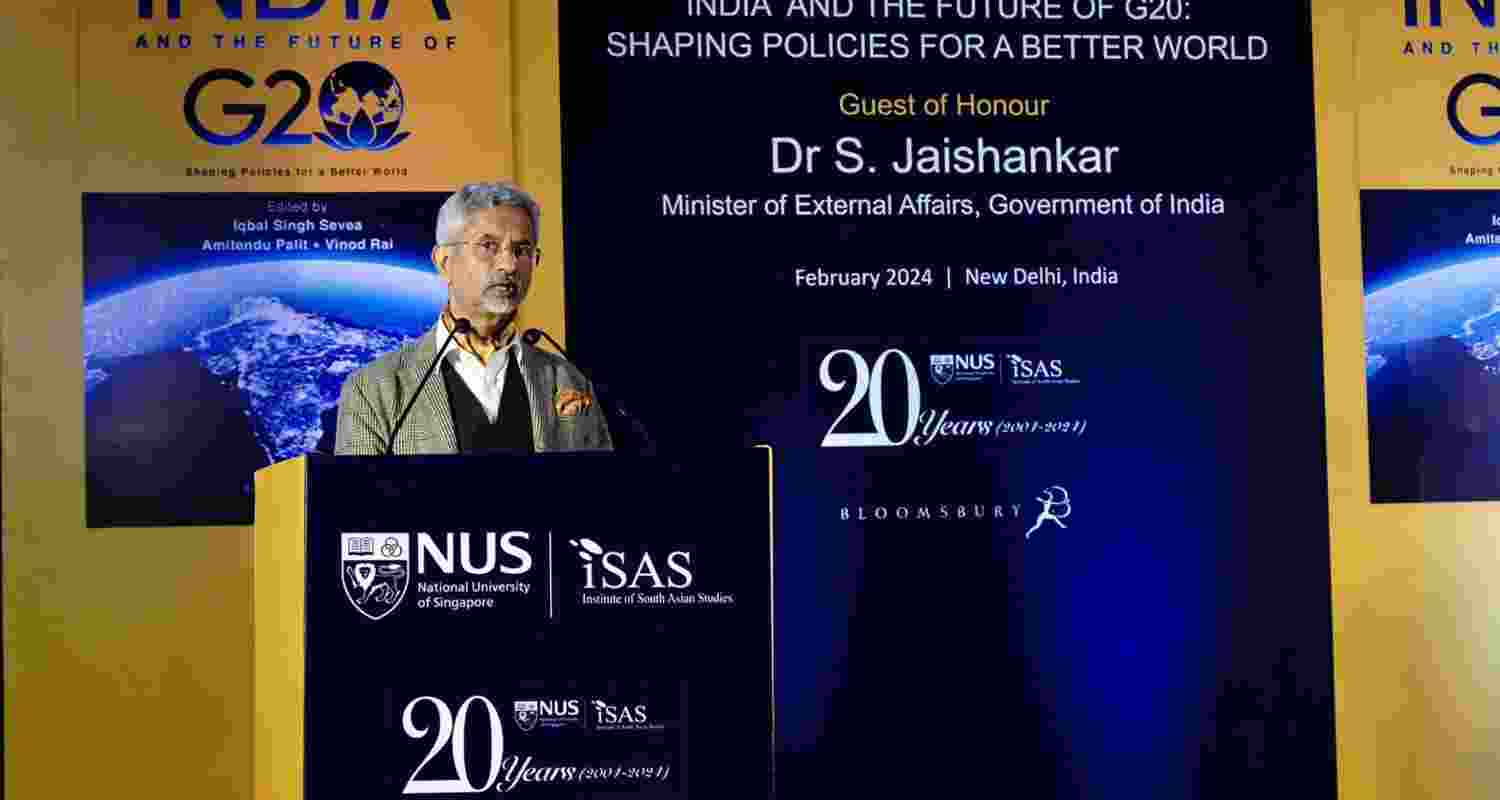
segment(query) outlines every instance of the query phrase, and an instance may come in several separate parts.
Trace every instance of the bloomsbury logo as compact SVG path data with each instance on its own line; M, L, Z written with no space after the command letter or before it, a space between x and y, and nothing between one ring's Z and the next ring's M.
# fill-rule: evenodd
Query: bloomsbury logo
M869 503L856 506L842 506L838 511L840 521L854 523L899 523L958 524L973 523L1014 526L1010 530L1021 531L1021 526L1026 525L1022 537L1028 540L1054 530L1066 530L1073 511L1074 498L1065 486L1051 485L1038 492L1029 503L994 501L960 503L942 502L937 503L919 502Z
M1044 525L1050 522L1059 528L1067 528L1063 520L1071 515L1072 509L1071 499L1066 489L1061 486L1051 486L1043 491L1035 500L1041 505L1034 523L1027 531L1025 537L1030 540L1031 535L1041 530Z

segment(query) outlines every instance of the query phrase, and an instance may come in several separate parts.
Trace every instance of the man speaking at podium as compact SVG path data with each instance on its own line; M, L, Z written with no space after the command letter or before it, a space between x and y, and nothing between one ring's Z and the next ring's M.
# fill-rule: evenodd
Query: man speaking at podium
M438 214L432 260L448 287L448 301L430 331L350 375L340 395L335 451L339 455L482 453L500 451L518 453L613 449L608 424L586 377L565 358L533 347L517 335L517 316L542 253L537 244L539 209L531 196L508 183L477 183L464 186L445 201Z

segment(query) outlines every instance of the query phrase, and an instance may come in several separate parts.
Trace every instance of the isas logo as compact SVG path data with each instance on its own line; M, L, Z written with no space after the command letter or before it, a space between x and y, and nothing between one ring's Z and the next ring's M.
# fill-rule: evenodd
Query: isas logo
M1066 374L1063 361L1059 359L1032 359L1009 353L1006 358L1009 368L1010 382L1014 385L1036 385L1040 384L1061 385L1074 385L1082 382Z
M650 722L646 704L640 703L631 705L609 703L596 699L592 703L595 714L595 729L600 731L617 730L664 730L664 724Z
M1012 377L1016 379L1049 378L1062 378L1062 363L1060 359L1046 360L1035 360L1023 358L1017 355L1011 354L1008 358L1012 372Z
M585 574L585 589L684 589L692 586L691 553L679 550L670 552L663 561L645 550L637 555L615 550L606 551L600 544L589 538L569 539L569 544L575 548Z

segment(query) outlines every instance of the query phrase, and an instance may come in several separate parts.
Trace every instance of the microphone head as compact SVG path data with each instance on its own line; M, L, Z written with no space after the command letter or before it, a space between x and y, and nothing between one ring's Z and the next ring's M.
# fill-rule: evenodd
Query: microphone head
M522 335L523 342L529 346L535 346L542 336L542 331L536 328L532 328L525 331Z
M470 322L467 318L458 318L454 320L453 328L453 332L459 334L466 334L472 331L472 326Z

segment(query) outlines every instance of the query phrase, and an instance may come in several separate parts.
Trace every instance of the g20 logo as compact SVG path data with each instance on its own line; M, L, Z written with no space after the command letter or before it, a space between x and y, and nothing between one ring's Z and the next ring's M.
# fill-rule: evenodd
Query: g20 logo
M1475 73L1462 78L1450 92L1447 104L1447 112L1449 123L1460 138L1473 145L1484 146L1500 143L1500 133L1486 135L1476 134L1459 119L1458 106L1461 99L1467 91L1476 86L1483 85L1493 90L1500 90L1500 77L1484 73ZM1500 116L1500 106L1492 105L1485 105L1480 108L1481 117L1489 118Z
M872 368L859 353L846 349L837 349L826 355L819 366L819 378L822 388L830 392L839 393L844 391L848 381L835 378L831 371L832 363L841 358L851 362L854 370L854 384L847 403L822 440L822 447L887 447L905 445L917 431L921 412L921 394L916 367L905 353L896 349L887 349L877 357ZM906 411L905 427L899 439L892 438L885 424L885 370L892 357L900 362L905 393ZM869 433L835 433L838 427L866 398L874 431Z
M299 146L311 143L314 138L339 151L371 150L380 151L391 149L406 139L411 132L398 132L405 109L405 95L396 77L382 66L368 61L351 61L336 68L324 79L317 96L317 109L326 131L312 134L289 132L311 103L313 95L311 84L302 74L290 69L276 70L265 79L265 86L272 89L290 82L298 92L290 108L270 127L261 143L274 146ZM199 113L201 95L209 86L228 81L248 90L256 86L256 78L238 69L222 68L203 73L190 84L184 96L183 110L188 126L201 140L214 145L228 147L240 145L257 135L266 121L267 107L264 103L224 103L221 109L225 117L246 119L239 129L228 132L208 129Z

